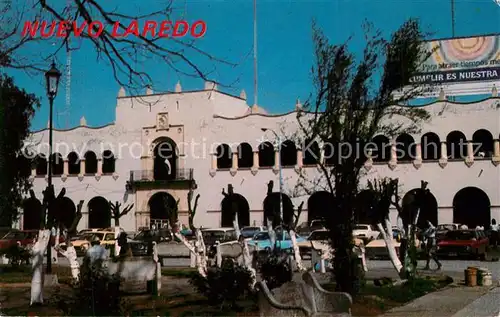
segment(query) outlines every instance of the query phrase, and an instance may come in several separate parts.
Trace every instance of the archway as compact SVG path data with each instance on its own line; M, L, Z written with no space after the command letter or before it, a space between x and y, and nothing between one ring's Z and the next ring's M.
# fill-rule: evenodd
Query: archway
M240 228L250 225L250 210L248 202L245 197L239 194L235 193L224 198L221 203L221 227L233 227L234 215L233 213L236 208L238 211L238 223Z
M54 205L55 203L54 209L57 214L56 217L61 220L63 224L66 228L70 228L75 218L76 214L76 207L74 203L70 198L66 197L62 197L55 200Z
M373 162L388 162L391 158L391 144L390 139L383 135L378 135L373 138L371 143L368 145L368 149L372 149L372 158Z
M23 230L33 230L40 229L42 214L41 216L42 208L42 203L37 199L31 197L23 201Z
M296 146L294 142L290 140L285 140L281 145L281 153L280 157L281 165L285 167L290 166L295 166L297 163L297 150Z
M419 209L419 216L417 220L417 227L422 228L428 227L427 221L430 221L435 227L438 223L438 204L436 199L434 195L428 190L423 190L420 188L416 188L407 192L404 196L402 201L402 205L403 213L407 213L409 217L408 219L413 219L416 215L417 210Z
M316 141L312 141L312 143L309 139L304 145L303 150L303 165L307 166L308 165L315 165L319 162L320 156L320 149L318 144Z
M467 154L467 140L464 134L460 131L455 130L449 133L446 138L447 148L447 155L449 159L464 159Z
M111 174L115 172L115 166L116 160L113 153L109 150L105 150L102 155L103 162L102 165L102 173L105 174Z
M64 161L62 155L59 153L53 153L52 156L52 174L55 176L59 176L63 174L64 170Z
M72 152L68 154L68 171L69 175L78 175L80 172L80 161L77 153L76 152Z
M432 132L428 132L422 136L421 141L421 150L422 160L426 161L427 160L439 160L441 156L441 144L440 139L438 135Z
M259 146L259 166L262 167L272 167L275 163L275 151L274 146L269 142L268 141L261 143Z
M373 217L373 209L375 206L375 196L372 190L366 189L359 192L356 197L354 212L354 220L356 224L371 224Z
M165 139L157 144L154 149L154 169L153 174L155 180L169 180L176 179L177 165L177 145L173 140L169 139Z
M267 224L268 219L271 219L273 227L275 227L281 224L280 217L280 192L274 192L268 195L267 195L263 202L264 218L264 225L268 225ZM293 222L294 208L293 203L288 195L282 193L283 217L283 222L286 224Z
M307 220L309 224L314 220L321 220L325 219L328 213L334 212L333 207L332 201L333 195L326 191L319 191L314 193L308 198L307 205L308 211Z
M217 168L222 169L228 169L232 167L232 152L230 147L226 144L221 144L216 147L217 162Z
M241 168L251 168L253 165L253 150L250 144L246 143L241 143L238 147L238 167Z
M170 208L174 208L176 204L176 200L173 196L166 192L157 192L149 199L148 204L150 212L150 218L152 223L159 221L161 222L169 220L169 212Z
M490 200L487 194L482 190L476 187L466 187L457 192L453 200L453 222L466 225L470 228L474 228L479 225L488 228L490 224L491 218L490 208L491 206Z
M494 143L492 134L487 130L481 129L474 132L472 139L473 144L474 156L477 158L491 158L493 155L493 143Z
M97 158L96 154L92 151L87 151L84 156L85 158L85 174L96 174L97 172L97 167L98 163L97 162Z
M100 196L98 196L91 199L88 204L88 228L106 228L111 227L111 212L108 200Z
M396 142L397 158L399 162L411 162L416 156L416 147L414 138L410 135L405 133L403 133L396 138Z
M44 154L39 154L36 159L36 175L41 176L47 175L47 168L48 170L47 160Z

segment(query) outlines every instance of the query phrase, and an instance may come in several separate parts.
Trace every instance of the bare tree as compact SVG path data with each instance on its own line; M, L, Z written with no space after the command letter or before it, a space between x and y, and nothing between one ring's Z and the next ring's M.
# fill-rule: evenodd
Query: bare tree
M178 74L209 80L210 74L214 72L217 65L236 66L234 64L212 55L197 47L194 39L187 36L183 38L168 37L158 32L161 22L157 22L153 32L143 32L145 24L152 21L173 21L181 14L180 9L176 9L171 1L155 4L159 10L151 10L148 6L144 5L132 12L119 7L116 3L109 3L93 0L70 0L65 5L45 0L37 0L33 2L17 0L9 0L0 4L2 26L0 30L0 66L38 71L44 71L48 60L60 57L62 52L74 51L89 43L97 53L97 59L110 65L115 79L121 86L133 89L149 87L153 85L153 80L149 74L141 70L141 60L154 60L166 65ZM61 38L54 42L55 35L48 38L26 34L25 28L31 27L30 31L37 27L39 32L42 21L48 21L46 34L51 28L54 22L56 31L62 25ZM128 36L117 36L112 33L123 34L131 31L129 25L134 25L137 31ZM98 27L96 23L105 25L101 33L97 36ZM74 25L84 30L80 33L75 31ZM209 65L209 67L201 68L202 62Z
M114 204L110 201L108 201L108 202L110 209L111 214L110 216L114 219L115 225L114 233L115 239L115 256L118 256L120 252L120 246L118 242L118 240L120 233L120 218L129 213L129 211L133 208L134 204L128 205L122 210L121 208L121 204L117 200Z
M410 133L418 131L421 123L429 118L429 114L423 109L415 107L401 107L396 105L402 104L422 93L424 88L411 85L410 79L431 53L424 50L423 42L426 35L416 20L407 20L392 36L390 40L383 39L380 31L373 31L371 24L365 24L366 44L361 59L357 62L353 53L349 51L348 43L332 46L318 27L313 27L316 60L313 69L314 87L313 96L298 113L298 121L305 140L316 140L329 145L333 153L325 154L325 160L316 159L328 191L334 195L334 211L326 215L327 223L335 249L334 267L338 290L352 293L355 278L352 274L352 246L353 212L363 166L371 153L366 147L378 132L391 136L404 132ZM403 91L397 100L392 93L396 91ZM346 146L355 152L343 153Z

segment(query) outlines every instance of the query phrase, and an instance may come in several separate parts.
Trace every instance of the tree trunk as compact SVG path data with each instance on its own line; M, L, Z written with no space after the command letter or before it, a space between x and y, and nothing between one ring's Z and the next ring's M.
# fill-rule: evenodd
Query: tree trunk
M115 220L114 236L115 238L115 250L114 254L115 256L119 256L120 251L120 247L118 243L118 238L120 234L120 229L118 220Z
M295 258L295 261L297 265L298 270L301 272L306 270L304 266L303 265L301 257L299 248L297 243L295 231L294 230L290 230L289 232L291 239L293 249Z
M275 250L274 249L276 245L276 235L274 229L273 231L273 227L271 219L268 219L267 224L268 233L270 238L270 246L271 250Z
M175 235L190 251L195 257L196 261L196 266L200 275L206 278L207 276L207 269L206 250L201 233L201 230L197 229L195 230L196 238L196 243L195 241L196 246L193 246L180 232L176 232Z
M381 223L378 223L377 226L384 240L389 254L390 260L393 266L398 273L398 274L401 278L403 273L404 274L403 266L398 256L394 245L393 242L392 236L389 236L388 233Z
M44 256L47 250L48 245L50 240L51 234L50 230L44 229L40 229L38 235L37 240L32 250L32 268L33 272L31 284L31 296L30 305L37 304L43 304L43 293L44 275L43 264Z

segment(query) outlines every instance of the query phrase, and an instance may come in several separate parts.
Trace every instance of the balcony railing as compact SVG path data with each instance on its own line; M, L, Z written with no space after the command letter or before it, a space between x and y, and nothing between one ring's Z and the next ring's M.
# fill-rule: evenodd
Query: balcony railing
M180 181L189 181L193 180L193 169L189 168L185 169L180 168L176 170L174 175L161 175L161 177L155 177L154 170L138 170L130 171L130 183L141 182L153 182L157 181L161 182Z

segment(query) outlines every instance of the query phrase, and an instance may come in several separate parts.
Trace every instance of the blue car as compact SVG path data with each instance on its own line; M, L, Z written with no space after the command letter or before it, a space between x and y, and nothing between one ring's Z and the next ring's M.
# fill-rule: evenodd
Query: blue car
M260 232L255 235L252 240L248 241L248 245L257 246L261 250L267 249L271 249L271 243L270 238L268 232ZM284 240L283 237L283 232L276 232L276 246L281 249L292 249L292 242L289 233L285 232ZM306 239L297 235L296 236L297 243L306 241Z

